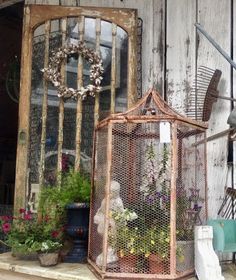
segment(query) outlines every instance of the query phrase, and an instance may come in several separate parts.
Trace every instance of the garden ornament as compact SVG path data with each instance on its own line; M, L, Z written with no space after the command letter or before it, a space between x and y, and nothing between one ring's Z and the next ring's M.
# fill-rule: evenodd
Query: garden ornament
M124 209L123 202L120 196L120 184L116 181L111 181L110 190L110 211L120 212L120 213L124 212ZM94 223L97 224L97 232L102 236L104 235L105 229L105 222L106 200L106 196L102 201L101 205L94 217ZM113 263L119 260L116 253L114 249L110 246L108 246L107 257L107 264ZM100 267L104 266L103 265L103 253L101 253L96 259L96 264ZM109 220L110 224L109 225L111 231L115 233L115 223L111 217Z
M212 226L196 226L195 229L195 269L197 276L199 280L224 280L224 278L221 273L221 267L220 267L218 258L213 248L212 242L213 238L213 230Z

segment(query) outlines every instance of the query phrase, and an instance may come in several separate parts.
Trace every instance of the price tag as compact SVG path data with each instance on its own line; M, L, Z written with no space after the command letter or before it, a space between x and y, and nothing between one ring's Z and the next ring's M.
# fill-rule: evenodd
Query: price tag
M160 143L169 143L171 142L170 129L170 123L168 122L160 122Z

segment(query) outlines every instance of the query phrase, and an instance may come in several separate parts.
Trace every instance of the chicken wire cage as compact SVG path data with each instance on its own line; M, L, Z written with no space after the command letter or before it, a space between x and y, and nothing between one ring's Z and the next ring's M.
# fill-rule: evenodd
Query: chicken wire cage
M91 205L89 248L88 261L102 279L165 279L176 279L192 273L194 269L194 261L193 234L195 225L204 224L207 217L206 192L206 139L205 134L206 124L197 122L182 116L170 108L155 90L149 90L145 96L132 108L125 113L116 114L112 115L98 124L95 130L94 144L92 192Z

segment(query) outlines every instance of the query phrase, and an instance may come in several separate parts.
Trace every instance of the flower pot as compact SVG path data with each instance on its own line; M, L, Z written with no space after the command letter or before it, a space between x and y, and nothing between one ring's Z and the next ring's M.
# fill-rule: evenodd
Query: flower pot
M59 253L58 252L54 252L52 253L39 253L38 255L39 261L41 266L46 267L53 266L57 264L58 262Z
M164 274L165 270L165 264L162 258L159 256L155 254L152 254L148 257L149 271L152 275L153 274Z
M138 256L130 254L130 255L125 256L121 257L119 257L119 262L118 260L119 264L120 272L131 273L135 272L137 260L138 260Z
M73 263L80 262L85 262L87 257L88 238L89 218L89 204L85 203L74 203L66 206L67 212L67 224L66 231L69 236L73 239L73 248L69 253L69 254L65 256L64 261L65 262Z

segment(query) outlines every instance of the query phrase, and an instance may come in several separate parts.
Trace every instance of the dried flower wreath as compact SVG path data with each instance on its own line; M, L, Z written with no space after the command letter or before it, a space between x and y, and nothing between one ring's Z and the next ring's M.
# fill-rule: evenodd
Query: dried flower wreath
M75 99L80 98L84 99L87 95L94 96L101 91L101 86L100 86L102 78L102 74L104 71L102 64L102 60L99 55L95 53L92 49L86 47L84 43L80 41L77 45L70 45L60 48L56 51L53 51L49 63L48 68L41 69L44 74L44 78L51 82L57 89L58 93L58 97L62 98L65 100L69 98ZM85 87L80 87L79 89L69 88L63 83L61 73L61 66L67 57L72 54L76 54L77 53L79 54L91 64L90 73L90 80L93 82Z

